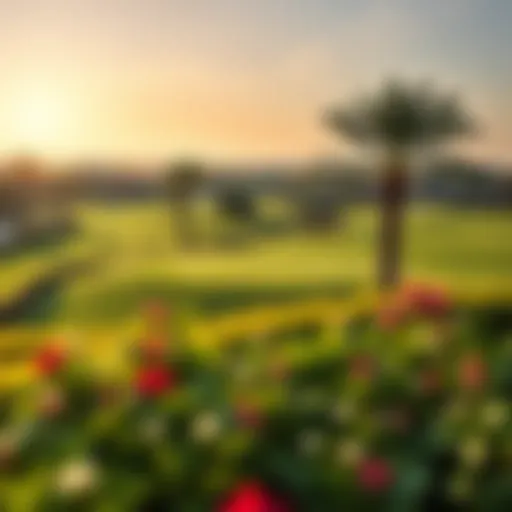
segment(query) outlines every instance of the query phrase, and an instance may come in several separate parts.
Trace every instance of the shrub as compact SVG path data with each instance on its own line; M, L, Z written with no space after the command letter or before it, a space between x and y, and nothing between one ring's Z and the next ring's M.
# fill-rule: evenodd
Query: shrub
M454 510L470 506L477 510L507 510L511 502L512 425L510 416L512 348L508 329L491 329L492 337L481 336L482 315L471 316L437 290L413 290L387 301L386 308L370 318L359 318L348 328L339 331L337 343L326 343L320 332L307 341L286 337L282 343L267 343L263 338L242 344L228 356L214 361L169 342L164 349L161 342L142 340L131 353L130 370L121 383L89 373L74 357L52 346L37 356L37 367L45 369L36 382L5 403L1 417L0 452L1 494L6 510L23 510L23 503L34 503L34 510L169 510L227 511L428 510ZM400 314L390 322L381 323L391 302L400 303ZM161 309L150 308L149 316L162 319Z

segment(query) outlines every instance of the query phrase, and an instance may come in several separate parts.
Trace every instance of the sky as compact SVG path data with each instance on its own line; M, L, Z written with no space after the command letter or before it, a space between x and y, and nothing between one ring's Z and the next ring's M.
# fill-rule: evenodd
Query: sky
M320 119L327 106L346 103L359 94L377 88L383 80L392 77L432 81L448 91L458 91L481 125L481 136L461 146L460 151L475 158L512 163L512 30L512 0L61 0L0 0L0 153L5 154L29 149L52 158L86 158L97 157L145 160L165 159L187 154L218 160L269 159L289 160L353 154L356 150L326 130Z

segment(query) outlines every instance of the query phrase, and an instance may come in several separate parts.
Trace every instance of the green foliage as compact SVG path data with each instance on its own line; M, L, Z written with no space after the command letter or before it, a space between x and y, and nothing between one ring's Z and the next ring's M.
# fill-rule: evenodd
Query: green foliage
M429 319L421 312L387 328L370 318L359 319L346 329L325 333L305 329L296 335L246 340L217 360L209 360L183 346L170 345L167 355L156 355L144 348L132 355L132 369L124 382L101 382L73 360L4 403L0 420L0 494L8 510L23 510L32 502L34 511L59 510L174 510L213 511L241 481L255 480L286 501L295 511L338 510L387 510L394 512L439 508L453 510L472 502L477 510L506 510L510 497L508 484L512 447L511 388L502 384L512 361L509 324L500 323L486 334L484 330L495 310L472 313L460 309L449 317ZM141 372L157 367L166 369L174 378L161 386L141 388ZM391 475L382 486L373 483L381 463Z
M335 109L328 114L327 121L332 129L358 142L380 143L392 148L404 148L426 143L435 143L465 134L472 130L472 121L455 96L443 94L426 84L412 85L391 80L373 96L365 97L346 109Z
M256 206L250 194L243 191L233 190L229 190L222 193L217 199L219 212L227 219L242 222L247 222L253 220L256 214Z
M175 163L171 166L167 178L167 185L171 196L177 199L185 199L193 193L201 182L203 178L202 165L192 160L184 160Z

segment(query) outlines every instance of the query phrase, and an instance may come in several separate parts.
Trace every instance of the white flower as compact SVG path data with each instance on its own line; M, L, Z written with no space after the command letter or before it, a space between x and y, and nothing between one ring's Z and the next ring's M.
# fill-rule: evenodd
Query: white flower
M488 403L484 408L482 412L482 417L484 424L490 428L499 428L506 424L509 418L509 406L504 402L495 400L495 401Z
M340 464L350 466L354 466L363 459L364 451L360 442L354 439L350 439L340 443L337 447L335 451L335 455Z
M212 411L210 412L204 412L197 415L192 424L192 436L196 441L203 442L208 442L212 441L218 437L221 431L222 426L220 417L218 413Z
M56 477L56 486L58 491L62 494L68 496L79 496L88 494L95 490L99 483L99 472L97 466L89 460L83 459L69 462L62 466L58 471Z
M460 456L463 462L468 466L475 468L479 466L484 462L487 455L487 448L486 444L484 440L480 438L473 437L468 439L462 443L459 450Z
M166 426L164 421L160 418L155 417L151 417L143 420L140 426L140 433L143 438L148 442L157 442L163 439L165 435L166 431Z
M299 439L299 448L301 452L307 455L313 455L317 454L320 450L322 446L323 442L323 437L320 432L312 431L307 431L300 434Z

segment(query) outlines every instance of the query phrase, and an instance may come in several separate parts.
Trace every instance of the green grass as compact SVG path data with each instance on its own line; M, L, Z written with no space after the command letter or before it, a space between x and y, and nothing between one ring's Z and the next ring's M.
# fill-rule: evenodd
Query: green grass
M236 307L247 307L253 304L287 301L313 295L340 296L355 288L372 285L374 281L375 251L378 229L378 216L372 207L354 207L340 215L339 230L327 235L308 235L293 225L289 204L265 199L261 206L261 218L258 226L244 227L228 225L211 212L211 206L204 202L197 213L200 246L192 251L183 251L177 246L169 210L165 204L120 205L109 207L90 204L81 205L78 210L82 235L66 242L0 260L0 297L7 298L57 262L82 255L101 256L101 265L93 272L72 281L61 291L52 320L93 323L119 320L133 312L142 300L155 296L166 298L202 315ZM404 267L406 278L439 280L455 287L486 285L500 287L512 286L512 216L511 212L473 211L415 205L407 215ZM238 240L240 246L228 248L219 245L219 240Z
M232 281L317 282L323 278L327 281L350 278L366 281L372 280L377 226L375 212L368 208L357 208L347 212L337 232L331 235L314 237L295 231L277 237L250 236L245 228L239 232L247 240L238 249L218 250L208 245L225 230L216 219L210 221L204 215L200 226L204 232L205 247L192 252L182 252L173 244L168 213L163 206L151 206L85 211L84 218L89 230L99 233L112 244L116 253L112 275L167 276L178 280L220 283ZM426 207L415 207L408 216L405 258L407 272L414 275L421 273L451 276L455 279L479 278L481 273L486 278L511 277L512 240L508 236L512 227L512 214L498 212L475 212Z
M28 288L38 278L68 262L78 261L97 255L100 248L99 240L85 236L81 232L65 238L58 243L42 246L4 257L0 261L0 305L8 302Z
M357 207L340 216L340 229L331 235L308 235L293 227L285 230L286 205L268 201L262 207L266 227L275 226L281 234L262 234L260 230L228 226L210 213L206 204L198 212L201 246L192 251L181 251L176 244L169 212L165 205L156 203L134 206L101 207L84 205L80 213L88 240L101 239L109 248L103 267L95 274L74 282L64 293L60 317L89 322L116 319L132 312L140 301L153 296L165 297L204 314L227 308L271 301L279 302L314 294L338 295L353 287L370 286L374 282L375 250L378 217L371 207ZM509 235L512 227L512 214L502 212L479 212L415 205L408 214L405 254L405 270L407 278L439 280L458 287L486 285L503 287L512 284L512 241ZM218 248L218 240L228 237L241 239L239 248Z

